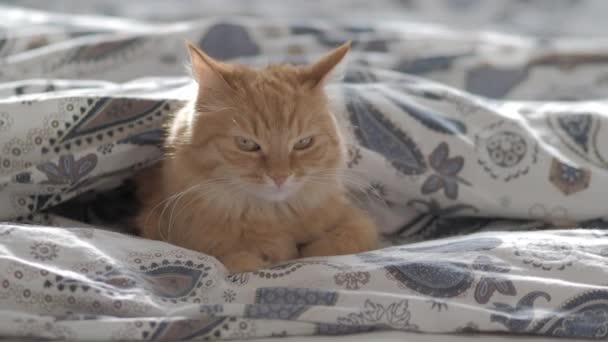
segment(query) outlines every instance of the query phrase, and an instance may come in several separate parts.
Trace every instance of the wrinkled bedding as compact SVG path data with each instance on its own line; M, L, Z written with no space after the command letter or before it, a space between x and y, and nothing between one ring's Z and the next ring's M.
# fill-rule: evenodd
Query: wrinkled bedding
M290 7L275 2L275 17L240 2L191 1L168 7L152 1L145 6L117 1L85 2L47 1L39 11L24 8L30 1L12 1L12 6L0 6L0 219L8 223L0 225L0 336L82 340L194 340L303 335L332 335L392 329L425 333L500 333L601 338L608 337L608 237L604 199L608 181L608 102L608 42L599 25L590 28L581 17L593 18L604 3L589 1L526 4L507 0L488 7L477 1L446 1L424 6L422 1L377 1L374 9L387 15L386 20L366 20L364 2L350 2L351 18L342 18L347 5L337 0L313 21L281 14ZM129 179L138 170L159 161L163 121L191 96L192 85L185 71L184 39L197 43L213 56L256 65L277 62L305 63L349 38L354 43L343 78L327 86L333 109L348 141L348 165L353 199L373 215L384 234L383 249L357 255L297 260L256 272L230 275L214 258L156 241L143 240L131 235L125 220L137 209ZM552 22L574 29L572 37L548 28ZM546 13L545 21L525 21L527 11ZM304 15L319 10L303 4L288 13ZM102 13L108 16L53 13L49 10ZM427 22L427 18L444 18L447 26ZM501 33L473 29L472 23ZM396 8L409 11L399 18Z

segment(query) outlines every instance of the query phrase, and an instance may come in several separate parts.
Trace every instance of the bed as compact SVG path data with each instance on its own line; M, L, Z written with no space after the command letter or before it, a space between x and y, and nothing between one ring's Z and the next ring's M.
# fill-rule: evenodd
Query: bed
M288 340L332 341L361 339L451 341L474 338L505 340L534 338L606 338L608 334L608 239L605 203L608 161L607 143L608 43L602 21L590 24L608 5L600 1L493 1L380 1L371 6L363 1L338 1L322 6L315 2L183 1L169 6L162 1L127 2L113 1L10 1L0 6L0 217L0 305L0 337L65 340L198 340L284 337ZM187 100L192 84L184 69L186 39L198 44L214 57L256 65L278 62L305 63L350 38L354 43L342 78L328 85L332 108L348 141L348 169L365 185L351 189L354 200L371 213L383 232L382 249L354 255L295 260L254 272L230 275L214 257L134 236L125 221L137 208L130 177L138 170L159 161L163 121Z

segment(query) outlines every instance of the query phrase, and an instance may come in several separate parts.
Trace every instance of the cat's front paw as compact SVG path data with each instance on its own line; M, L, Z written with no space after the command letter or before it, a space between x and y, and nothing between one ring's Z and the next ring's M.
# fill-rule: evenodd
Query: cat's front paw
M330 236L326 236L301 247L300 252L300 256L304 258L316 256L328 256L352 254L369 251L376 248L376 240L372 239L367 241L337 240Z
M219 258L219 259L230 272L231 273L252 272L260 269L266 267L270 266L269 262L265 261L263 257L250 252L236 252L238 253L229 254Z
M306 258L316 256L329 256L337 254L336 248L333 243L334 242L325 238L321 238L310 243L302 246L300 249L300 257Z
M375 226L371 220L360 212L352 210L351 221L346 221L338 225L310 243L301 247L300 252L300 257L326 256L354 254L371 250L377 248L378 242L378 234Z

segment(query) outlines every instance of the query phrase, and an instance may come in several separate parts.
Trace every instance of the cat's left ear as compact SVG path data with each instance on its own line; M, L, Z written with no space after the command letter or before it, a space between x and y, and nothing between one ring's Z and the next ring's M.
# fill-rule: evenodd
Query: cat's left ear
M342 45L326 54L316 62L303 68L302 74L304 82L310 82L314 88L315 87L322 85L330 79L341 75L338 75L342 70L343 63L341 63L352 45L350 40Z
M230 69L228 65L219 61L217 61L205 53L189 41L186 41L190 56L192 73L196 81L200 85L204 84L209 87L228 85L224 76L230 73Z

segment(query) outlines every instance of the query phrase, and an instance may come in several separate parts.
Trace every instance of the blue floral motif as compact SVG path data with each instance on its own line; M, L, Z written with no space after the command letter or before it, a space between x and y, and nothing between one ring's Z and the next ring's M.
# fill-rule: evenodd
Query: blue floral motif
M386 327L403 330L416 331L418 327L410 323L411 313L408 308L408 300L403 300L386 305L368 299L365 301L364 306L359 313L352 313L338 318L338 323L345 326L374 327Z
M585 168L581 168L573 166L561 161L554 157L551 163L549 181L561 191L566 196L583 191L588 188L591 181L591 170Z
M36 167L47 176L48 180L43 183L48 184L76 184L93 171L97 164L98 159L96 154L88 154L77 160L75 159L74 155L61 155L57 164L51 162L47 162L39 165Z
M573 167L566 164L561 164L559 168L560 172L560 178L561 178L565 181L570 183L574 182L582 176L582 171L579 169Z
M476 134L474 143L478 154L478 162L487 173L495 180L501 179L506 182L510 182L515 180L528 174L534 165L538 163L540 150L539 142L522 128L521 124L516 121L502 119L488 125L482 129Z
M499 275L502 273L507 273L511 270L509 265L498 260L494 260L488 256L484 255L477 257L473 264L473 269L482 274L476 287L474 293L474 297L477 303L484 304L488 303L493 294L497 292L507 296L515 296L517 292L512 280L505 275Z
M462 183L471 186L469 182L463 179L458 176L464 165L464 158L460 156L449 158L449 147L447 143L441 142L431 154L429 158L429 163L431 166L437 173L429 176L422 186L421 190L422 194L427 195L436 192L443 188L446 197L453 200L457 199L458 195L458 183Z

